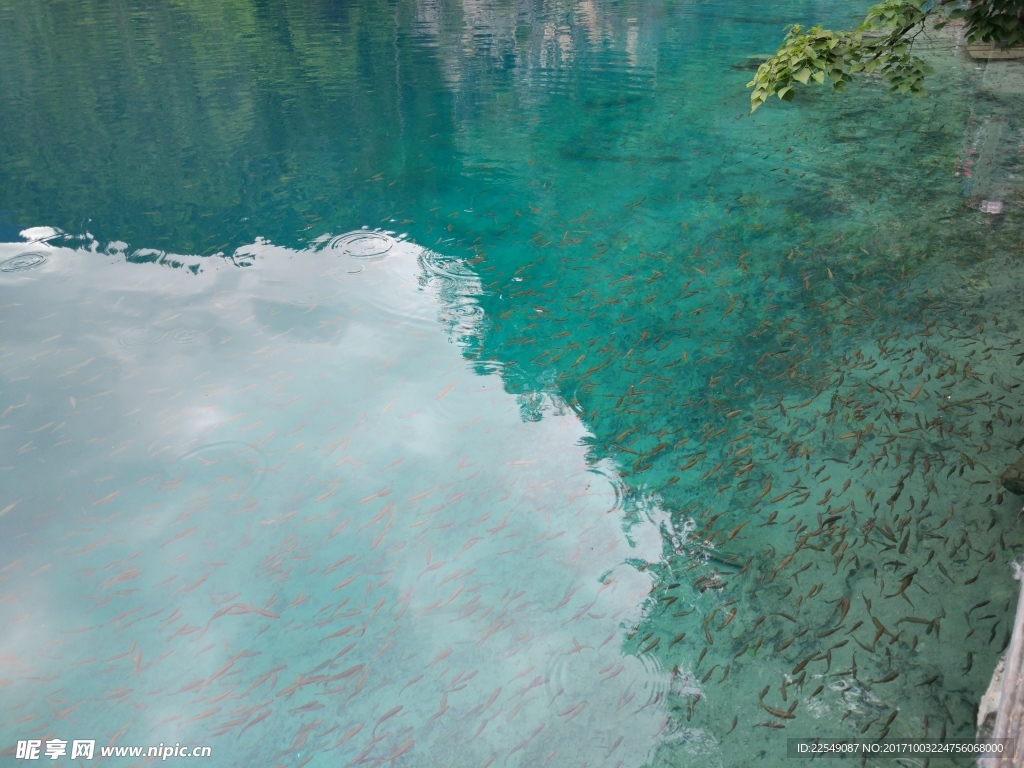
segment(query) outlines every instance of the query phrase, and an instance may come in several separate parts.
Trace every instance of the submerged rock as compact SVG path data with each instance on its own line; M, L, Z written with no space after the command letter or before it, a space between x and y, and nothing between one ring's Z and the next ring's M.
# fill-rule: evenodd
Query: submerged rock
M1007 490L1019 495L1024 495L1024 456L1002 472L1000 479L1000 484Z
M748 56L734 64L730 65L730 69L736 71L756 71L772 54L762 54L758 55Z

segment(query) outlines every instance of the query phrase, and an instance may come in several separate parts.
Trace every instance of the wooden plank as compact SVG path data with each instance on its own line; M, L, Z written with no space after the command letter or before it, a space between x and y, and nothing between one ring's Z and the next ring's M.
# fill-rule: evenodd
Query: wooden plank
M1024 58L1024 46L1012 46L1003 50L995 44L987 44L967 45L968 54L975 59L1019 59Z

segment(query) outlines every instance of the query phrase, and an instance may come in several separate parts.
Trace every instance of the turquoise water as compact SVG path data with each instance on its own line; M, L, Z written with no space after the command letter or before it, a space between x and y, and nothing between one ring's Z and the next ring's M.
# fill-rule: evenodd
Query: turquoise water
M0 445L0 747L13 765L17 740L95 739L99 745L208 744L214 766L722 766L787 764L786 737L973 738L975 707L1007 638L1016 589L1009 565L1022 546L1018 499L998 488L997 474L1020 455L1020 170L1024 125L1012 62L975 66L940 38L925 46L936 67L930 100L894 100L868 82L844 99L821 91L747 115L748 57L771 50L789 20L850 24L864 9L837 3L280 3L0 3ZM977 208L995 189L1006 206L998 217Z

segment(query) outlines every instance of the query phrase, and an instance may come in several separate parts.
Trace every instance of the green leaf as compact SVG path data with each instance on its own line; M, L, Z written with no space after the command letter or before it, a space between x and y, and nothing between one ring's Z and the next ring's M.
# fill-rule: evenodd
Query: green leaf
M947 11L952 0L882 0L869 8L862 24L853 31L837 32L817 26L809 28L794 24L787 27L784 40L775 53L759 66L756 76L750 81L752 111L774 93L787 102L795 97L797 87L813 83L821 85L828 77L835 90L843 91L856 73L873 73L881 78L891 91L924 95L924 75L933 73L932 67L911 54L916 37L928 27L942 28L950 18L963 18L966 22L967 39L972 42L995 42L1004 46L1024 41L1024 0L969 0L972 4Z

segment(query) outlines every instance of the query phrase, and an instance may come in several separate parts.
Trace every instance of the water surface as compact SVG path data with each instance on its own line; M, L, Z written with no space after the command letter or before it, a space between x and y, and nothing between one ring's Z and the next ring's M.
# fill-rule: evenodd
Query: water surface
M748 56L771 50L789 20L849 24L864 10L833 3L399 3L0 4L0 168L0 349L3 748L25 738L95 738L102 745L211 744L213 765L582 766L784 765L787 736L972 738L974 707L1005 643L1016 589L1008 565L1021 546L1017 500L997 487L997 473L1020 454L1019 194L1014 187L1024 121L1011 91L1015 71L977 68L936 39L932 98L913 102L882 96L871 82L844 98L821 91L747 115ZM978 200L997 187L1007 200L1002 217L979 213Z

